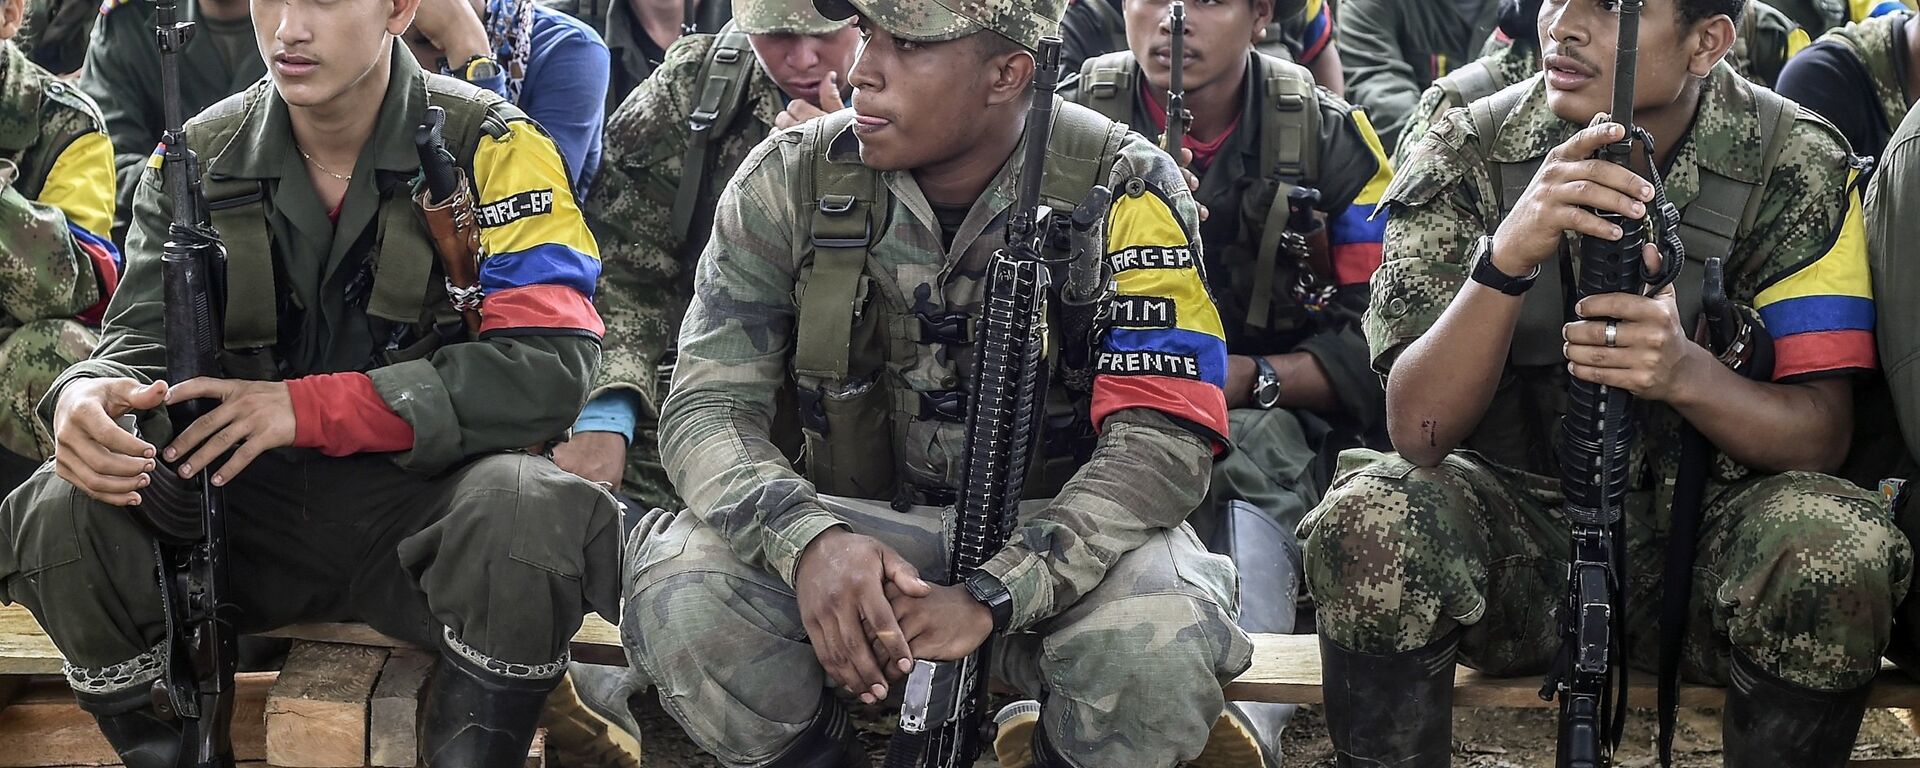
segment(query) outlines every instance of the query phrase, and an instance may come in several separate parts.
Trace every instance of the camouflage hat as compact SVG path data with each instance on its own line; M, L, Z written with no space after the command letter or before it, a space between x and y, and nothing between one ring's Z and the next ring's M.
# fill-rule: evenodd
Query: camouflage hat
M794 34L809 35L828 34L844 28L847 23L823 17L816 11L813 0L732 0L733 23L739 31L749 34Z
M896 37L917 42L938 42L961 38L982 30L993 31L1031 50L1037 50L1042 36L1058 35L1059 21L1065 9L1065 0L812 0L815 6L825 17L840 19L861 15Z

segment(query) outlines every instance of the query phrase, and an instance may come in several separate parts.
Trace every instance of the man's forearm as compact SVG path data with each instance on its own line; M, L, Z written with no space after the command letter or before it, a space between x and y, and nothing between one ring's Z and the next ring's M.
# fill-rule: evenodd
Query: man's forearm
M1393 446L1402 456L1419 466L1435 466L1473 432L1489 405L1500 380L1523 303L1520 297L1509 296L1469 280L1431 329L1408 346L1393 365L1387 382L1388 427Z
M1831 473L1844 461L1853 427L1851 381L1843 376L1799 384L1760 383L1740 375L1713 359L1705 349L1694 347L1695 372L1688 373L1688 382L1669 404L1736 463L1765 472L1806 471Z

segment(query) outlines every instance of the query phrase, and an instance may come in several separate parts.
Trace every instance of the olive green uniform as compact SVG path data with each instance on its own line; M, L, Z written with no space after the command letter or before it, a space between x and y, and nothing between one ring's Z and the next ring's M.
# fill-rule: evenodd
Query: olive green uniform
M1359 653L1386 655L1423 647L1461 628L1459 647L1465 664L1502 675L1546 671L1561 643L1555 611L1565 598L1570 539L1555 459L1567 383L1560 282L1569 267L1557 258L1530 290L1492 406L1462 447L1437 467L1421 468L1396 455L1357 451L1345 455L1335 487L1307 521L1306 580L1320 607L1319 628L1324 640ZM1872 371L1871 308L1857 190L1859 166L1835 131L1815 116L1751 84L1723 63L1706 79L1693 125L1675 151L1665 178L1690 260L1727 253L1727 296L1757 310L1774 337L1776 382ZM1764 474L1716 453L1708 472L1683 671L1690 679L1726 683L1730 655L1738 651L1775 678L1820 691L1853 689L1876 674L1898 600L1907 593L1913 552L1877 496L1836 478L1804 472ZM1558 119L1546 105L1543 77L1443 116L1401 166L1390 200L1385 257L1365 323L1377 369L1387 374L1401 351L1431 328L1467 280L1466 256L1480 237L1491 233L1542 157L1581 127ZM1637 439L1626 506L1627 597L1631 665L1656 659L1655 605L1680 449L1680 415L1665 403L1635 402ZM1683 278L1677 286L1682 327L1691 327L1700 305L1698 277ZM1818 310L1835 305L1869 312L1864 330Z
M1920 304L1914 300L1920 293L1911 257L1913 239L1920 236L1920 186L1914 182L1920 170L1920 111L1908 112L1885 149L1869 187L1866 201L1867 241L1877 302L1878 346L1903 442L1894 441L1907 454L1901 457L1908 468L1913 466L1912 446L1920 445L1920 370L1914 366L1920 346ZM1920 661L1920 600L1909 598L1901 606L1890 656L1909 666ZM1920 541L1920 507L1909 500L1899 512L1900 527L1910 540ZM1906 478L1910 484L1915 478L1909 473Z
M119 191L112 240L124 244L132 221L132 205L146 161L159 142L164 128L160 53L154 40L154 4L145 0L131 0L103 6L105 15L96 22L79 86L99 105L115 149ZM201 23L181 54L179 62L182 114L195 114L267 76L266 65L255 50L252 55L229 55L235 48L221 43L241 34L251 40L251 28L244 19L236 22ZM205 22L195 0L183 0L178 4L183 21Z
M403 452L346 454L331 446L270 450L227 486L232 618L243 633L301 621L362 621L402 639L508 665L529 677L557 676L568 641L588 608L610 616L616 611L617 512L606 492L518 449L563 432L582 402L598 353L591 306L558 283L534 284L535 291L572 310L529 325L508 300L517 266L550 275L583 265L595 250L567 190L565 168L552 142L510 104L457 81L421 72L405 48L395 43L391 83L334 225L292 146L288 111L266 80L188 122L188 141L204 161L216 222L229 249L225 373L241 378L290 379L323 373L364 371L381 403L410 426L414 442ZM148 536L126 511L93 501L55 474L49 465L0 506L0 597L30 607L70 663L69 682L79 691L106 694L144 684L160 671L153 650L166 632ZM443 340L439 330L462 328L442 292L436 257L406 193L419 168L412 137L429 102L448 109L451 149L472 176L478 205L489 212L481 266L487 322L478 341ZM48 420L64 385L89 377L160 378L163 373L161 247L171 217L159 162L141 178L126 282L114 298L96 356L68 370L40 406ZM145 414L140 434L158 443L172 432L163 413Z
M1497 25L1498 0L1342 0L1337 17L1347 98L1368 113L1386 146L1397 146L1422 92L1437 79L1475 60Z

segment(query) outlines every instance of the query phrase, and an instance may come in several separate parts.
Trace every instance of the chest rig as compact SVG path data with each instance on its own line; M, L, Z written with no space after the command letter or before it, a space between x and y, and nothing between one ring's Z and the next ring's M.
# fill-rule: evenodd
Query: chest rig
M911 504L950 505L959 464L929 458L937 454L958 458L969 396L953 365L970 353L978 317L947 305L943 284L954 265L949 262L937 282L906 285L883 256L895 201L881 174L856 162L832 162L826 156L830 144L852 122L850 112L827 116L801 140L805 163L795 178L796 319L790 368L804 443L801 468L821 492ZM1126 137L1126 127L1067 103L1056 110L1041 200L1058 211L1071 211L1093 186L1105 184ZM1092 434L1087 418L1087 392L1066 387L1058 375L1047 397L1046 426L1029 475L1027 498L1051 496L1091 450ZM1054 360L1063 344L1093 345L1095 339L1059 339L1059 323L1049 322Z

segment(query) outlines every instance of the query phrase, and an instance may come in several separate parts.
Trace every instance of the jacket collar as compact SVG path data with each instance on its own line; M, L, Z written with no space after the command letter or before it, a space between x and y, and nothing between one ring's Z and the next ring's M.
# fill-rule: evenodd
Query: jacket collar
M247 92L244 117L232 136L216 149L207 164L211 174L233 178L263 179L281 177L286 168L299 166L282 161L291 152L292 134L288 108L269 78ZM409 51L395 39L391 57L391 75L374 129L360 158L373 160L371 167L361 162L358 167L397 171L417 171L419 159L412 142L413 131L423 120L427 103L426 76Z

